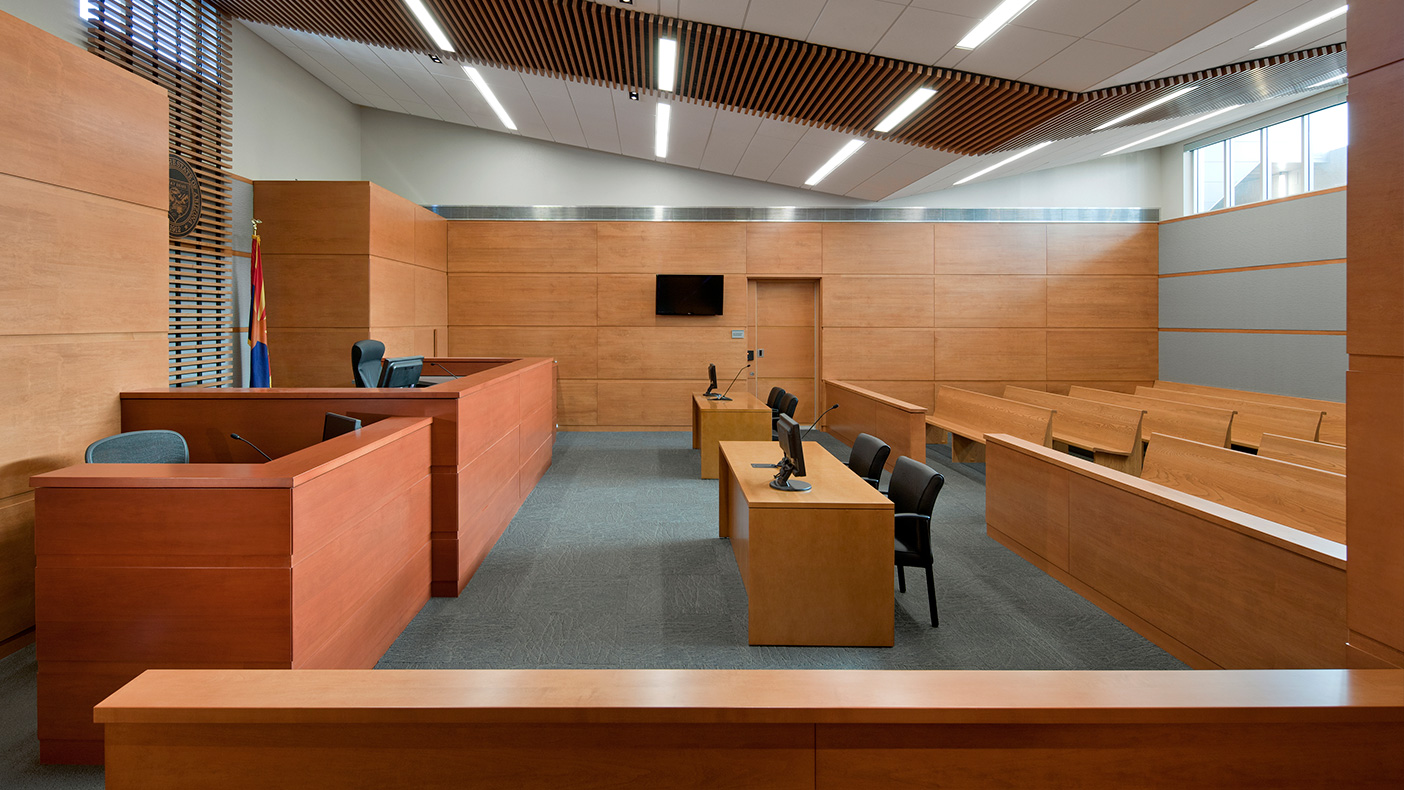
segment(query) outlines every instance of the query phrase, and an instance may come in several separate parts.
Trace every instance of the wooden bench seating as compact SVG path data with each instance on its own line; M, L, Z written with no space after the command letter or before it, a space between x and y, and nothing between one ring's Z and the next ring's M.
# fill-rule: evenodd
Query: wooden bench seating
M1220 446L1227 447L1235 413L1231 410L1199 406L1073 385L1070 389L1070 397L1145 411L1141 435L1143 443L1148 441L1152 433L1162 433Z
M1342 544L1346 543L1346 476L1319 469L1163 435L1155 434L1147 449L1140 478Z
M1232 427L1230 439L1232 444L1256 449L1260 444L1263 433L1268 432L1291 437L1316 441L1324 411L1310 410L1275 404L1248 401L1149 387L1138 387L1135 393L1139 396L1237 411Z
M1346 474L1346 447L1320 442L1315 442L1265 433L1258 449L1259 456L1317 468L1340 474Z
M1339 445L1346 446L1346 403L1273 394L1168 381L1155 381L1154 388L1223 397L1243 401L1253 401L1313 410L1318 409L1324 412L1318 437L1319 441Z
M1131 474L1139 474L1143 449L1141 434L1144 411L1013 386L1005 386L1004 398L1054 410L1052 435L1055 450L1072 446L1093 454L1094 463Z
M926 420L927 425L936 431L935 443L941 443L949 432L952 460L959 462L979 463L984 461L984 437L987 432L1007 434L1048 447L1052 447L1052 432L1053 410L980 393L942 385L938 388L934 411Z

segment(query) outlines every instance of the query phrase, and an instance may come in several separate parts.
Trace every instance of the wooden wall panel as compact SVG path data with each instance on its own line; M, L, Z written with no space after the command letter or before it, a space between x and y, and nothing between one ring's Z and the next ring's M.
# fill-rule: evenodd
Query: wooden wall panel
M34 496L32 491L0 500L0 656L7 654L4 642L34 625L34 571L35 567Z
M369 323L373 326L416 326L416 271L420 268L411 264L372 255L369 259L368 274L369 293L372 297L368 305Z
M354 385L350 355L352 344L369 336L371 327L342 329L269 328L269 347L278 350L270 355L271 381L276 387L350 387ZM393 353L392 346L387 344L387 353ZM405 342L402 337L397 342Z
M929 412L934 408L935 398L935 387L932 382L923 381L861 380L849 380L848 383L903 401L923 407Z
M766 326L811 327L816 324L816 279L801 279L797 280L756 280L754 315L750 317L752 325L758 321Z
M746 272L746 237L744 223L648 222L602 222L597 225L598 272L638 273L741 274Z
M834 327L933 327L934 305L933 277L878 276L838 275L825 278L823 292L823 313L825 325Z
M823 228L822 223L748 223L746 227L746 251L747 273L752 274L818 275L822 272Z
M448 355L465 357L492 356L553 357L559 361L558 371L561 379L593 379L598 376L597 329L593 327L492 327L452 326L449 332Z
M1048 293L1047 278L1040 276L1008 275L937 275L934 280L934 326L938 328L949 327L1043 327L1048 325Z
M1121 327L1158 328L1159 287L1158 278L1150 276L1048 276L1047 281L1048 327Z
M415 325L437 328L446 331L447 323L448 280L446 274L428 267L416 266L413 273L414 279L414 305Z
M426 267L440 271L447 271L447 235L450 222L431 211L416 206L414 217L414 257L412 262L419 266Z
M416 256L416 228L420 207L374 183L365 182L369 191L369 224L368 251L371 256L409 263L414 263Z
M596 223L586 222L448 222L447 243L448 269L452 272L497 272L592 273L596 272Z
M882 274L929 275L933 273L933 225L921 223L828 223L823 226L823 273L828 274L852 274L865 275Z
M824 377L849 381L881 379L930 381L933 364L933 332L929 329L877 329L825 327L822 331L822 371Z
M813 326L785 327L762 326L756 329L755 344L766 352L764 357L758 360L759 366L765 376L791 379L798 378L809 378L812 391L816 359L815 334Z
M708 362L717 364L719 378L724 370L735 370L745 364L745 341L733 339L730 330L725 328L693 329L678 327L632 328L620 327L600 332L598 339L598 374L600 379L686 379L705 382Z
M369 182L255 181L254 186L255 215L265 222L259 227L264 254L345 255L370 255L368 216L371 209Z
M1036 224L1009 223L936 223L935 228L935 274L1016 274L1041 276L1045 274L1047 257L1045 225Z
M656 276L652 274L602 274L597 276L597 325L603 326L711 327L726 326L737 328L744 326L746 319L746 277L739 274L724 275L723 292L723 316L661 316L656 314Z
M1067 223L1047 226L1048 250L1047 274L1052 275L1101 274L1158 276L1158 225L1152 223L1134 224L1097 224Z
M597 277L591 275L496 274L451 274L448 279L449 301L448 317L450 325L483 326L595 326L597 310Z
M950 380L960 378L980 380L1042 380L1046 377L1048 340L1046 331L1041 329L940 329L935 332L935 350L932 380Z
M562 426L592 426L596 424L598 407L597 394L598 383L594 380L583 381L562 379L558 382L559 402L557 418Z
M369 307L366 296L370 288L370 267L367 258L354 256L264 255L264 262L269 328L310 328L365 327L370 323Z
M1143 380L1158 372L1158 330L1080 329L1048 329L1048 364L1047 377L1051 380Z
M706 390L705 369L696 379L664 381L652 380L602 380L598 382L597 415L596 425L603 427L617 427L638 426L650 427L669 426L681 429L691 424L691 396Z

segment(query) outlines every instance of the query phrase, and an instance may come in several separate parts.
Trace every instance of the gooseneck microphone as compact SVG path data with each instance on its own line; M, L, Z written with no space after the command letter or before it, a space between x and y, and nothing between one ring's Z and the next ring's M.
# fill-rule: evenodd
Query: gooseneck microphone
M462 377L460 375L455 373L445 366L437 362L430 360L424 360L428 364L433 365L447 372L452 378L457 379Z
M808 435L809 432L812 431L817 424L825 415L839 407L839 404L835 404L822 412L819 416L806 430L801 436L801 440Z
M751 363L748 363L740 369L727 388L717 400L724 401L728 401L733 400L726 396L741 374L745 370L751 367Z
M269 461L273 460L270 456L263 451L256 445L236 433L231 433L230 438L247 444L258 452L262 456Z

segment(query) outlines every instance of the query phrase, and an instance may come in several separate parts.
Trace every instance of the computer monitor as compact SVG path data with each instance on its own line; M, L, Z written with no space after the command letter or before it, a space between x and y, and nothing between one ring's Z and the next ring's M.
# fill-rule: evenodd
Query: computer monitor
M324 418L323 441L361 429L363 423L358 419L339 414L327 412Z
M714 392L718 387L716 375L716 369L715 364L709 363L708 368L709 386L707 390L703 395L707 397L713 397Z
M802 431L798 423L790 416L781 413L777 420L777 430L780 444L784 457L778 465L778 471L770 486L779 490L800 492L809 491L812 487L809 483L790 479L792 475L802 477L806 474L802 443Z
M382 388L412 388L417 385L422 371L423 363L423 356L386 359L378 386Z

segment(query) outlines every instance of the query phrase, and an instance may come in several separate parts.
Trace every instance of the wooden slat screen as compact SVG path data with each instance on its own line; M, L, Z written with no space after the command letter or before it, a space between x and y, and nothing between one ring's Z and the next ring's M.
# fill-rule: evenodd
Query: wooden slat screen
M89 0L88 50L165 88L170 98L169 139L171 153L181 156L197 172L202 186L203 212L197 228L187 236L169 239L169 369L171 386L224 386L233 381L233 275L230 225L232 194L229 175L232 152L231 32L229 18L207 0Z

